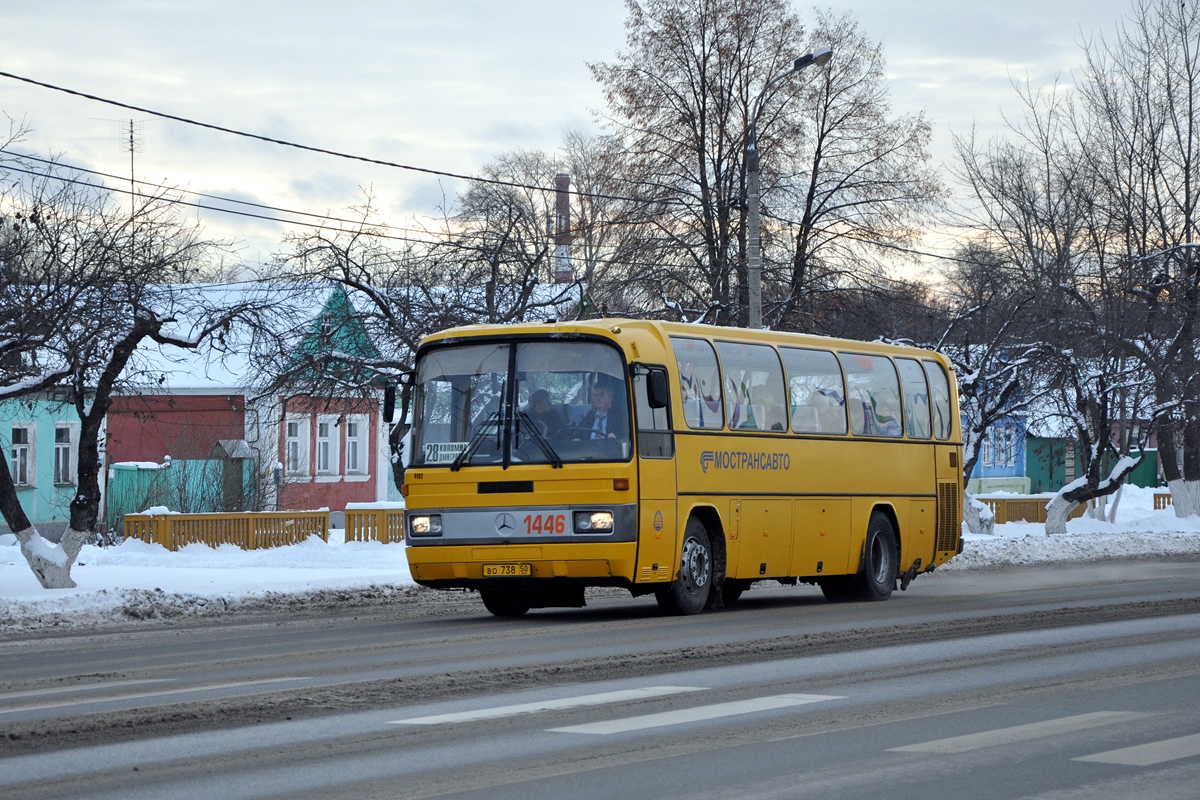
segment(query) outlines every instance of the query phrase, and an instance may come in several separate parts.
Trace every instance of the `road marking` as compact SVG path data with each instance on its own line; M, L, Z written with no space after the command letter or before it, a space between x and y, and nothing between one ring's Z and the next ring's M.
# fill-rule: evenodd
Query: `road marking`
M1072 760L1135 766L1149 766L1174 760L1200 755L1200 734L1187 736L1080 757Z
M143 680L136 680L118 681L95 684L87 684L30 690L0 694L0 704L14 699L37 696L84 692L90 690L159 683L172 682L176 679L147 679Z
M151 698L190 693L295 681L307 680L303 677L285 677L280 678L195 686L167 690L97 697L83 697L49 703L9 707L0 709L0 715L26 711L41 710L73 706L91 705L104 703Z
M601 722L549 729L554 732L606 735L746 714L839 699L844 699L839 696L830 696L799 694L785 694L659 713Z
M949 754L960 753L990 747L1079 731L1151 716L1147 713L1102 711L1006 728L974 734L932 741L889 749L893 752L919 752Z
M471 711L390 721L389 724L431 725L475 721L552 710L558 710L631 701L688 692L703 691L703 687L686 687L660 686L610 692L482 709Z

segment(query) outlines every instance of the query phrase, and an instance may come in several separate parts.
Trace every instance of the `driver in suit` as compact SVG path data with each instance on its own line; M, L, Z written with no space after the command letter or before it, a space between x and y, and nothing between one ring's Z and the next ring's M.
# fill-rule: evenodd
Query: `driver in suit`
M607 384L598 384L592 389L592 409L577 423L583 438L594 439L627 439L629 435L628 423L622 412L613 406L613 391Z

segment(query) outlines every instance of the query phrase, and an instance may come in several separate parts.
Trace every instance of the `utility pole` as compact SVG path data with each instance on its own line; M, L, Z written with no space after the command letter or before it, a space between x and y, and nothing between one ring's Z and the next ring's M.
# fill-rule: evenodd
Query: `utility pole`
M811 64L822 65L828 63L832 56L830 48L822 48L796 59L791 69L769 80L764 86L754 104L750 124L750 134L745 154L747 174L748 216L748 260L747 265L749 318L747 327L756 331L762 328L762 305L761 282L762 261L761 248L761 209L760 164L757 139L757 124L762 102L770 88L783 79Z

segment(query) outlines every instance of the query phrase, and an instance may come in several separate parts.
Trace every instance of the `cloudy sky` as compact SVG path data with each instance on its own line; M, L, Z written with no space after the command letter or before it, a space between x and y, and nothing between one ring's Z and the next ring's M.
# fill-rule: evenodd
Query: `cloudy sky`
M624 44L624 0L508 0L343 0L339 3L274 0L43 0L4 5L0 71L160 112L339 152L452 173L473 174L500 153L519 148L553 151L567 128L592 130L603 99L585 64L611 58ZM362 188L370 186L390 223L403 225L415 215L430 215L464 187L457 180L338 159L207 130L0 77L0 110L33 128L19 151L57 155L64 163L128 177L128 126L133 118L140 131L133 164L138 178L299 211L339 213L362 200ZM835 11L853 11L867 35L884 42L895 112L924 111L935 129L935 158L948 159L951 133L999 131L1002 107L1014 108L1010 77L1068 81L1081 60L1078 44L1086 36L1112 31L1133 0L1010 0L1000 3L966 0L862 0L827 4ZM252 263L265 257L292 227L200 211L209 229L244 241L242 256ZM803 17L811 6L795 4Z

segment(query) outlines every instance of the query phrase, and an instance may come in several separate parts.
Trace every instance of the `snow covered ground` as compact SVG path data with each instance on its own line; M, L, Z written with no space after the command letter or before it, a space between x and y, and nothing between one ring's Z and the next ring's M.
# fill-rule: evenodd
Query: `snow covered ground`
M174 553L133 539L113 548L84 547L71 574L79 587L67 590L43 590L34 578L12 536L0 536L0 632L56 626L68 627L222 614L229 610L397 602L424 590L414 587L402 544L342 542L339 530L332 533L328 543L314 538L295 546L248 552L229 544L216 549L194 544ZM1200 518L1178 520L1170 510L1154 511L1152 489L1126 488L1115 525L1086 518L1068 521L1066 536L1046 537L1041 524L1011 523L997 526L995 536L966 535L965 552L940 569L959 570L1053 563L1153 557L1200 557Z

